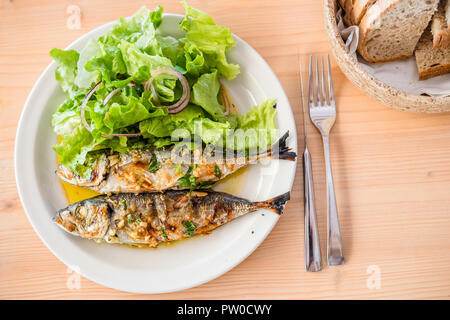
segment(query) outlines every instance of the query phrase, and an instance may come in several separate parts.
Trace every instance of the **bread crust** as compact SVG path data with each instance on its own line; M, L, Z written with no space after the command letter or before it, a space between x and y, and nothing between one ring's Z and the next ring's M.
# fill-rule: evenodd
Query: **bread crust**
M359 25L367 9L374 4L377 0L346 0L344 9L345 11L344 21L348 26L353 25Z
M352 5L352 9L350 13L350 17L353 24L355 25L359 25L368 8L375 4L376 0L354 0Z
M445 49L450 49L450 34L438 33L440 34L434 35L433 42L433 46L434 48Z
M450 72L450 64L447 65L430 68L425 71L421 72L419 72L419 79L421 80L425 80L438 76L446 74Z

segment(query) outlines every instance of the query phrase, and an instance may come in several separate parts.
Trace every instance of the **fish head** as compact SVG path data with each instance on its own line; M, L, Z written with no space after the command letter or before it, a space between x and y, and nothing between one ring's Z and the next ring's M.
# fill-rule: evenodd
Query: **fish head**
M102 154L92 162L89 166L91 170L89 177L83 177L77 174L70 169L62 165L59 165L56 173L60 179L71 184L84 187L88 187L97 186L104 180L107 173L108 161L108 157L104 154Z
M74 235L80 236L84 238L99 240L103 239L107 233L110 223L109 224L110 210L109 205L104 202L93 199L87 199L89 200L82 201L69 206L68 207L57 212L54 222L66 231Z

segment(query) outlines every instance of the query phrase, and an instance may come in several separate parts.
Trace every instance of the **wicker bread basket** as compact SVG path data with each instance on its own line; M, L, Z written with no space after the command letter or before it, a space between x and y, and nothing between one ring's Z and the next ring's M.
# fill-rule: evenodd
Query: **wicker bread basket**
M419 95L409 94L391 87L378 80L362 68L356 60L349 54L344 42L341 37L337 28L336 15L338 6L336 0L324 0L325 21L328 39L334 56L343 73L359 88L375 99L386 105L396 109L422 113L437 113L450 111L450 97L432 97Z

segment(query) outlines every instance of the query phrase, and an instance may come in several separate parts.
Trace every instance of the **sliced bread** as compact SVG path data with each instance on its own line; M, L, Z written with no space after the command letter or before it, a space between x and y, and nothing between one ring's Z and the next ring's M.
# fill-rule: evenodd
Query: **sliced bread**
M419 79L423 80L450 72L450 49L445 49L433 48L433 36L430 30L431 29L427 29L422 36L419 42L415 51L415 56L419 74Z
M439 4L439 0L377 0L366 12L360 23L359 28L360 35L359 37L358 52L370 63L385 62L410 58L413 54L415 48L420 38L431 19Z
M440 3L438 10L433 17L431 27L431 31L433 35L433 44L434 48L450 49L450 30L449 30L445 15L445 1Z
M374 4L377 0L352 0L346 2L346 19L347 23L354 25L359 25L368 8Z

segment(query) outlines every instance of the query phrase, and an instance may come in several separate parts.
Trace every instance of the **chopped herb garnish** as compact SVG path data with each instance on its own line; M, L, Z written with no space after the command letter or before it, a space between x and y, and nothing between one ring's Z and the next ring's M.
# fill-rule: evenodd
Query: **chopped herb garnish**
M182 166L183 165L179 164L175 166L174 165L175 171L177 174L183 173L182 172Z
M157 160L157 158L155 154L152 154L152 157L150 163L148 167L148 170L153 173L159 169L161 165L160 164Z
M178 185L185 188L189 189L192 191L200 188L209 186L213 185L216 181L202 181L196 182L196 177L191 174L194 169L191 165L188 170L184 176L178 179Z
M215 176L219 179L221 178L222 174L220 168L216 165L215 164L214 170Z
M128 223L132 223L133 221L131 215L127 215L127 219Z
M122 200L121 205L122 203L122 209L125 210L127 209L127 205L125 200Z
M161 231L163 235L163 236L166 240L168 238L165 227L161 227Z
M136 221L135 219L135 224L138 225L142 222L141 221L140 217L137 217Z
M184 233L191 237L194 235L196 228L195 224L191 221L184 221L183 224L184 229L185 227Z
M197 183L197 188L208 187L216 183L216 181L201 181Z
M193 168L191 165L188 170L184 176L178 179L178 185L182 187L187 188L191 190L193 190L197 188L196 179L195 177L191 175Z

